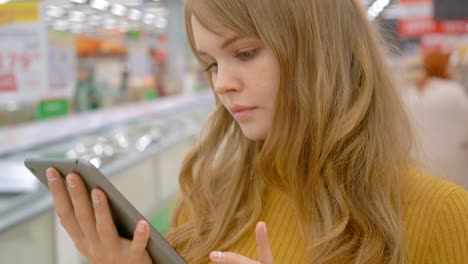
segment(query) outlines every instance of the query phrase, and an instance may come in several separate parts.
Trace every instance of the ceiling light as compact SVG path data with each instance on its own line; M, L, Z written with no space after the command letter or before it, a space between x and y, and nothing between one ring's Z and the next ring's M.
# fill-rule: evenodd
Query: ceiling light
M91 6L96 9L104 11L105 10L110 6L110 3L108 1L104 0L92 0Z
M130 18L128 19L135 20L139 20L141 18L142 12L139 10L135 9L131 9L128 16Z
M168 14L168 9L163 7L155 7L151 8L148 8L144 10L148 13L152 13L158 16L167 16Z
M88 1L86 0L69 0L72 2L79 4L84 4Z
M46 12L48 17L61 18L64 14L65 13L64 9L58 6L50 5L52 6L47 6L47 10Z
M145 0L112 0L111 2L114 4L120 4L124 5L128 7L129 6L141 6L143 2L147 1Z
M149 13L150 14L145 14L144 17L143 21L144 23L150 25L148 24L152 24L152 23L156 17L156 15Z
M127 10L127 9L124 5L118 4L114 4L111 9L111 13L118 16L124 16Z
M370 19L374 19L376 17L389 5L390 1L391 0L375 0L372 5L368 8L367 12Z

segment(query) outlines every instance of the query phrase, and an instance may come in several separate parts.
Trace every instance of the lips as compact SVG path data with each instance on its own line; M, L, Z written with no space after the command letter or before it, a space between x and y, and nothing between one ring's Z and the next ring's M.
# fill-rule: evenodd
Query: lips
M233 114L235 118L238 122L245 122L253 117L254 113L257 108L257 107L246 106L240 105L234 105L228 109L230 109L230 110Z
M239 105L235 104L237 105L234 105L229 108L231 112L235 114L241 112L255 109L256 107L247 106Z

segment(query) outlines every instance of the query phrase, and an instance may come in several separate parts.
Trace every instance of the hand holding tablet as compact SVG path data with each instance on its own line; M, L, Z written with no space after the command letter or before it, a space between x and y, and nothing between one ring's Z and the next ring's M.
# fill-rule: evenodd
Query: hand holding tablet
M24 164L41 182L51 190L56 210L62 224L74 242L78 250L92 262L101 263L152 263L177 264L186 262L155 229L151 227L145 219L101 173L88 160L44 159L27 159Z

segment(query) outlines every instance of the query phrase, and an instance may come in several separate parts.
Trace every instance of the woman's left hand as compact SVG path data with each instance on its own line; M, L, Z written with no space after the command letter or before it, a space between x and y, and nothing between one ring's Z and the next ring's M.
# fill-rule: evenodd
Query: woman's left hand
M211 252L210 257L211 261L216 264L274 264L271 248L268 237L266 226L265 222L259 222L256 226L256 238L257 244L258 260L256 261L235 253L229 252L221 252L219 251Z

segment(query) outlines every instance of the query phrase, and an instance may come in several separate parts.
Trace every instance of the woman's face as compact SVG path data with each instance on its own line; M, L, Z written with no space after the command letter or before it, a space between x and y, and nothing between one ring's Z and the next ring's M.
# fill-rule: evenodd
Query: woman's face
M280 80L280 69L279 64L271 49L256 37L240 38L233 32L229 30L221 30L219 35L210 31L200 24L196 18L192 15L192 25L195 44L197 51L205 66L207 71L211 72L214 90L220 101L238 123L246 137L252 140L265 140L271 128L274 114L275 102Z

